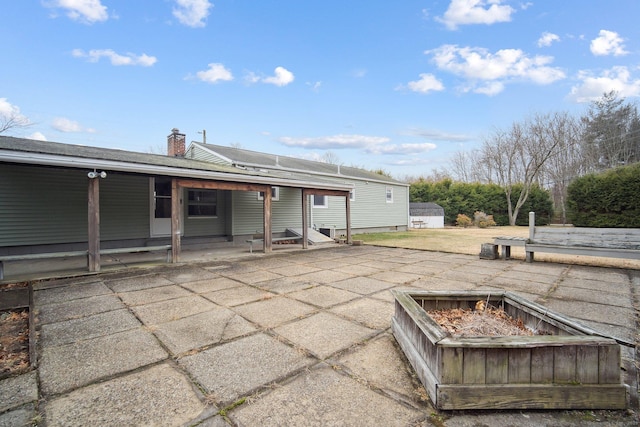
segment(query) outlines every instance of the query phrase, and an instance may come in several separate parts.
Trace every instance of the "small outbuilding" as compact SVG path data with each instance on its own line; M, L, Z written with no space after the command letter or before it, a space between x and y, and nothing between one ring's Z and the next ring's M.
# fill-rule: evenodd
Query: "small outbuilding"
M426 203L410 202L410 223L412 228L444 228L444 209L439 205L435 203Z

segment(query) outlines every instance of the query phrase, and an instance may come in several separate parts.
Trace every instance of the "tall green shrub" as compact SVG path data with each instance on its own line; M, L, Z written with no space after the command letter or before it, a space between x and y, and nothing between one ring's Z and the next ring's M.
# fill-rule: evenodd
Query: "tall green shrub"
M568 187L568 197L569 219L575 226L596 227L607 227L636 228L640 227L640 162L635 164L616 168L597 174L586 175L575 179Z

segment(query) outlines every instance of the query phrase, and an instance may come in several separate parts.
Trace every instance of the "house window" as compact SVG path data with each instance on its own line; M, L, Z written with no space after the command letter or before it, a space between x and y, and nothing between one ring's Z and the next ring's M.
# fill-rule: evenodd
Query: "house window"
M349 200L351 201L355 201L355 188L353 189L351 189L349 195Z
M389 187L387 187L386 190L386 202L389 203L393 203L393 188Z
M188 190L188 218L208 218L217 217L217 190Z
M316 208L328 208L328 196L324 195L313 195L313 207Z
M271 197L272 201L278 201L279 199L279 187L271 187ZM264 198L264 192L258 192L257 197L258 200L263 200Z

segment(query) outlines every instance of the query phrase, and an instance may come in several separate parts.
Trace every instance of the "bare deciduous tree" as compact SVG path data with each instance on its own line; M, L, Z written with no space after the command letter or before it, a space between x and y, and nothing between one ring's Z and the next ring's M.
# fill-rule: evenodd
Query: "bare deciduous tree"
M19 108L8 102L6 98L0 98L0 134L4 133L12 129L17 128L25 127L30 125L28 118L21 114Z

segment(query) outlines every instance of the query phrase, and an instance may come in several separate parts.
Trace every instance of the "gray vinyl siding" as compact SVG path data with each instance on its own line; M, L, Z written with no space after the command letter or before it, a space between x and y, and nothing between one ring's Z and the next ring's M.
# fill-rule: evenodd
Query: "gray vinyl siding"
M149 187L149 180L145 176L125 175L110 173L106 178L100 180L100 233L102 241L141 238L149 237L150 224ZM86 212L86 205L83 210Z
M76 170L66 170L2 164L0 168L0 247L65 242L87 241L87 180L86 171Z
M1 165L0 170L0 246L12 246L69 243L82 242L87 241L87 221L88 179L85 170L76 170L7 165ZM149 209L148 178L109 173L106 179L100 179L100 233L102 241L149 237Z
M256 192L233 191L233 210L234 214L233 227L233 235L239 235L258 234L263 233L263 201L259 200ZM302 218L301 193L300 189L281 187L278 201L272 200L272 233L279 233L285 232L287 228L300 228L302 225Z
M224 160L218 156L194 144L192 144L186 157L189 158L201 161L205 161L211 163L223 165L231 165L228 161Z
M361 229L383 227L407 226L408 216L408 187L402 186L354 180L355 190L355 200L350 202L351 212L351 223L352 229ZM313 208L312 219L316 227L346 229L346 209L344 197L330 196L328 202L328 208ZM393 187L393 203L386 203L386 187Z
M225 205L227 197L225 194L227 191L218 190L217 199L217 217L213 218L189 218L188 213L188 208L187 204L188 199L187 194L188 189L184 189L185 193L183 196L184 204L184 233L185 237L207 236L222 236L226 234L226 214L227 210Z

